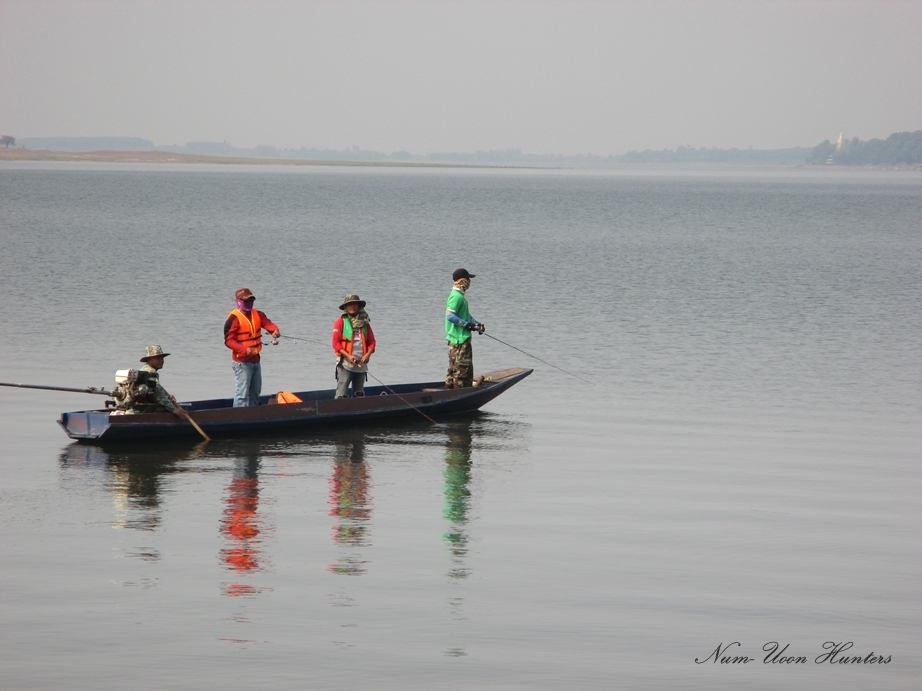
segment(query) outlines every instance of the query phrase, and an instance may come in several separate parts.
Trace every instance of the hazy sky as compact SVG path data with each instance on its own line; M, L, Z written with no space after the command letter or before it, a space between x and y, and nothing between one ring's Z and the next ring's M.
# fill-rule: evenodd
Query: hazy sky
M419 153L515 148L534 153L618 153L642 148L810 146L840 133L867 139L922 127L922 0L875 0L528 1L180 0L0 0L0 133L16 136L139 136L164 146L196 140L227 141L239 146L359 148Z

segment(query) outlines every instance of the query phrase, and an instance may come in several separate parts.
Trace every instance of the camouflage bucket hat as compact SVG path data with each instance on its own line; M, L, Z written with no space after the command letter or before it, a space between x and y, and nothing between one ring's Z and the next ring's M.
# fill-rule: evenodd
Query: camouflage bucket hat
M153 344L146 347L145 355L140 358L139 362L147 362L149 359L157 357L166 357L170 355L169 353L164 353L161 346L158 344Z
M339 307L340 310L344 310L348 304L353 303L358 303L360 308L364 308L366 306L366 302L360 298L357 294L347 294L344 298L342 303Z

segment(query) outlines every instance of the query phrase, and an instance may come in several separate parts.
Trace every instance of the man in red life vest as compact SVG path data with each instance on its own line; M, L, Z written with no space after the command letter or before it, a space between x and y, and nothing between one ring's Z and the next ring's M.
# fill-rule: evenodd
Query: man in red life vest
M235 292L236 308L229 313L224 325L225 345L232 350L232 366L234 370L236 383L234 401L234 407L258 406L261 389L261 377L260 354L262 346L262 330L269 332L276 341L280 336L279 328L261 311L253 309L255 297L249 289L241 288Z

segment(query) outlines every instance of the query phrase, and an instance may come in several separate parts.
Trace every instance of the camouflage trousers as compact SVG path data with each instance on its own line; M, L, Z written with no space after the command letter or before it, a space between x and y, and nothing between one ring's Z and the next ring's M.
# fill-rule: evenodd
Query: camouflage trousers
M472 343L470 339L459 345L449 344L449 364L445 384L446 388L468 387L473 385Z

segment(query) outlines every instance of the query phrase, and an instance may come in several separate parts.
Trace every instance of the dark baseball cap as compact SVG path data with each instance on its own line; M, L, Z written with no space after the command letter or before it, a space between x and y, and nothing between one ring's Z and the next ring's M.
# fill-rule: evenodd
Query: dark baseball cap
M255 297L251 291L247 288L239 288L235 293L235 298L241 300L245 301L251 299L255 299Z
M453 280L456 281L463 278L473 278L477 275L469 273L465 268L458 268L453 272L452 277Z

